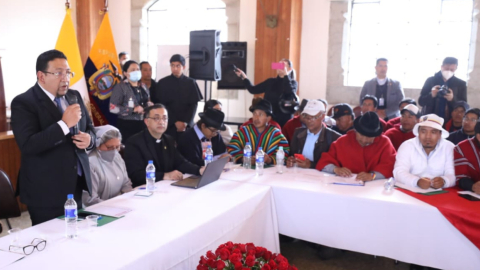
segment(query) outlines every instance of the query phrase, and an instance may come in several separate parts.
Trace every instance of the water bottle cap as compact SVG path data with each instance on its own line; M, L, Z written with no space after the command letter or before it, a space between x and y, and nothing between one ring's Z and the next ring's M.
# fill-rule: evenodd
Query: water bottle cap
M67 199L73 199L74 198L73 194L68 194L67 197Z
M153 160L149 160L148 163L149 164L153 164Z
M262 150L262 147L259 147L259 150Z
M251 145L251 143L249 142L247 142L246 145Z
M208 145L207 148L211 148L211 145Z
M279 150L283 150L283 146L281 146L280 145Z

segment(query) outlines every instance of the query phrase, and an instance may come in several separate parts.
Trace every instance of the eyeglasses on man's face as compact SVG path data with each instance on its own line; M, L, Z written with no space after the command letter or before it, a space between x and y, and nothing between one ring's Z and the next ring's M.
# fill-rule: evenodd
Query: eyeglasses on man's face
M66 78L70 79L74 77L74 72L66 71L68 72L53 72L43 71L43 73L48 74L49 74L53 75L56 79L61 78L63 79Z
M319 113L321 114L314 116L310 116L306 114L302 114L302 118L307 121L313 121L318 119L322 117L323 113Z
M158 117L147 117L147 119L151 119L158 123L162 121L166 122L168 121L168 117L164 116L165 117L160 117L156 116Z

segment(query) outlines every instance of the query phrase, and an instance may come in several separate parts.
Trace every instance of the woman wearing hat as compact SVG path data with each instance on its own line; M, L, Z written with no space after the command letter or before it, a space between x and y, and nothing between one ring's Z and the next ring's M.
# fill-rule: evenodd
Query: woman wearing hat
M323 153L316 167L319 170L345 177L349 177L353 174L357 174L356 180L369 181L377 179L383 179L391 177L395 160L395 150L392 144L388 138L382 135L383 130L380 123L378 115L374 112L368 112L354 120L354 126L355 130L351 130L331 144L329 151L327 153Z
M295 106L291 106L291 112L284 112L285 109L282 110L280 103L283 100L290 97L293 100L296 96L298 85L297 81L295 81L295 72L292 67L292 62L287 59L281 59L279 62L284 64L284 68L276 70L277 74L277 78L270 78L259 84L255 85L252 84L243 71L237 68L235 73L244 80L244 85L251 94L265 94L264 99L269 101L272 105L273 112L274 116L273 119L283 126L288 120L292 118L295 111Z
M193 128L187 130L180 138L176 149L190 162L199 166L204 166L204 153L206 150L208 145L211 145L215 160L215 156L222 156L226 155L226 147L219 132L226 129L223 123L224 119L224 113L218 110L210 108L207 108L205 112L199 114L200 120L195 124Z
M85 190L83 193L82 201L85 206L89 206L109 199L121 194L132 190L132 184L127 174L125 163L119 153L121 146L122 136L118 129L110 125L104 125L106 126L95 127L96 139L96 149L90 152L89 157L91 179L92 181L92 190L91 197Z
M126 140L131 136L141 131L145 128L143 121L143 113L145 108L154 104L150 100L150 93L144 84L140 82L141 76L141 72L138 63L132 60L128 60L122 67L124 76L126 80L117 84L113 89L110 101L110 112L118 115L117 126L123 136L124 140Z

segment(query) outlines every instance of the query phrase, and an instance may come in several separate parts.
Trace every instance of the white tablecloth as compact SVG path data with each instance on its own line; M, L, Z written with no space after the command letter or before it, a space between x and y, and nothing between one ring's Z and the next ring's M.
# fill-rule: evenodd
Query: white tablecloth
M133 196L136 190L102 203L108 205L134 209L124 217L99 228L94 233L82 229L77 239L64 239L65 221L55 219L22 231L22 239L30 241L35 237L47 238L47 248L41 252L36 251L22 260L10 265L7 269L191 269L195 269L201 256L209 250L215 250L219 245L228 241L243 243L252 242L256 245L262 246L273 252L279 252L278 234L276 216L270 187L227 181L218 181L197 190L170 186L171 181L156 182L157 191L152 197L143 197ZM8 250L11 236L0 238L0 249Z
M280 233L300 239L337 248L392 258L400 261L445 269L480 269L480 251L462 234L434 207L397 190L385 194L383 190L384 179L367 183L364 187L327 184L334 177L315 170L298 169L298 173L294 174L292 168L283 174L276 174L274 168L265 169L263 177L256 177L253 170L237 172L233 171L222 174L221 179L272 186L273 190Z

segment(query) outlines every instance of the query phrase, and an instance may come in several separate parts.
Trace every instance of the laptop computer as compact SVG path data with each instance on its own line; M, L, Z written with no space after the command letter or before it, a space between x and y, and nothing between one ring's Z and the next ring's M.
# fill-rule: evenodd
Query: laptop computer
M202 176L191 176L182 180L173 183L170 185L189 188L197 189L218 180L225 166L228 161L229 157L224 157L210 163L206 167Z

